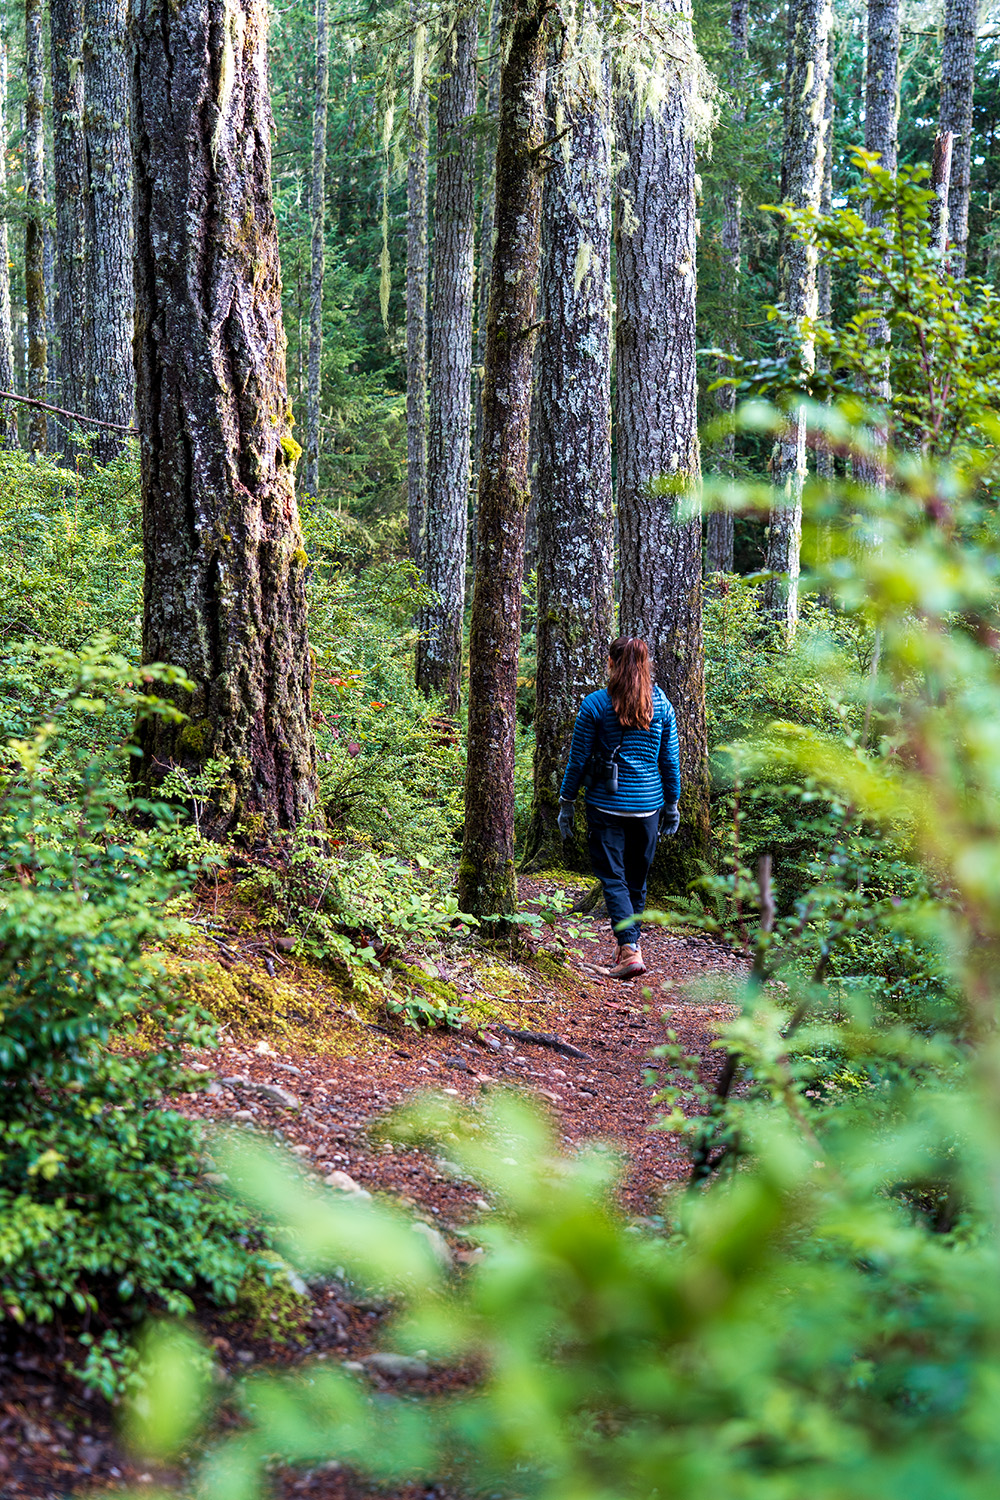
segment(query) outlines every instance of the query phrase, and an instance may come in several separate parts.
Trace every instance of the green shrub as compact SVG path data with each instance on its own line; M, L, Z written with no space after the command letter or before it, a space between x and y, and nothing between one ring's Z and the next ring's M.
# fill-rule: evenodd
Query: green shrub
M184 1002L153 951L186 930L174 907L179 878L165 870L154 836L134 834L127 820L134 812L155 818L157 808L128 799L120 762L87 750L85 729L115 698L126 714L173 711L131 684L132 672L123 661L89 648L80 655L43 650L35 665L48 687L43 721L30 737L8 742L0 784L0 1289L5 1317L27 1325L60 1321L91 1332L154 1305L185 1313L198 1286L220 1300L231 1300L251 1265L241 1215L204 1185L199 1128L161 1101L199 1086L180 1060L182 1046L211 1046L214 1032L205 1013ZM162 681L179 677L170 668L149 669ZM93 1366L100 1348L92 1340L88 1364Z

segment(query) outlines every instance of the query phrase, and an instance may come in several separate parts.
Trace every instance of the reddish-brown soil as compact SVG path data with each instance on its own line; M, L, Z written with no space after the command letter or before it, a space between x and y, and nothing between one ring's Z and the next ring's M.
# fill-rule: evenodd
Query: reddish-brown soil
M632 1217L654 1214L664 1193L684 1179L688 1163L675 1137L652 1129L658 1112L649 1077L651 1054L671 1029L685 1052L701 1057L701 1079L710 1083L721 1064L715 1033L733 1011L725 996L746 974L744 958L703 939L650 928L642 941L649 974L628 984L594 976L585 965L608 960L612 947L604 929L585 924L583 937L569 941L576 951L562 968L523 963L521 993L504 1010L507 1026L556 1037L585 1056L581 1058L511 1037L487 1021L476 1034L417 1033L396 1021L352 1022L357 1046L319 1054L271 1040L224 1040L210 1064L217 1079L209 1091L178 1102L188 1111L221 1123L239 1123L281 1137L304 1164L326 1174L341 1170L372 1193L389 1193L446 1235L459 1263L475 1253L460 1230L490 1208L478 1187L443 1174L428 1154L379 1144L368 1135L369 1124L416 1091L436 1088L468 1101L499 1085L530 1091L543 1102L566 1151L595 1138L611 1143L622 1154L621 1210ZM136 1464L119 1448L108 1408L62 1382L57 1371L62 1351L21 1340L0 1349L0 1497L4 1500L61 1500L69 1494L113 1493L127 1485L153 1489L165 1479ZM278 1347L207 1310L202 1322L224 1368L234 1375L262 1364L313 1358L354 1359L376 1347L384 1309L335 1285L321 1288L299 1345ZM277 1487L284 1499L355 1500L388 1494L332 1466L306 1474L286 1474ZM435 971L462 991L464 960L434 955ZM260 1084L273 1084L295 1096L298 1107L281 1107L257 1092ZM453 1371L446 1380L433 1377L407 1386L415 1393L441 1390L462 1377ZM438 1487L393 1490L391 1500L445 1495ZM372 1384L389 1390L394 1379L372 1374Z

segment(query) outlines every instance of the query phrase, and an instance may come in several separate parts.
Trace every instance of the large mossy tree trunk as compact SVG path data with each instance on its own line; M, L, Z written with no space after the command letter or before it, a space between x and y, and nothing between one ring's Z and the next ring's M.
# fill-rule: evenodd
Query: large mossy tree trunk
M84 27L82 0L50 0L51 71L53 104L53 169L56 221L56 289L54 322L59 344L59 405L77 410L85 399L87 380L86 332L87 310L86 219L86 156L83 127L84 107L84 79L82 62ZM73 458L74 446L67 433L62 445L67 460Z
M135 308L133 285L133 182L129 135L128 0L87 0L85 14L84 63L85 116L84 121L87 163L87 227L89 283L89 415L106 422L128 426L133 418L135 382L133 351ZM105 462L120 453L126 442L125 435L96 428L95 451ZM197 71L198 61L192 57L187 64Z
M426 521L423 552L424 580L436 599L421 610L416 662L416 684L425 693L443 692L451 712L456 712L461 701L463 627L470 470L475 158L472 128L476 106L478 34L478 10L475 6L443 24L437 120L437 171L434 204L430 393Z
M427 309L428 252L428 155L429 111L426 78L427 24L419 16L416 0L411 0L410 14L412 29L410 57L411 74L408 119L406 316L407 366L407 513L410 560L418 567L423 566L423 537L426 508L427 463Z
M829 64L830 0L789 0L789 42L782 169L783 197L797 209L819 209L823 179L827 120L825 108ZM798 617L798 585L801 557L802 495L806 472L806 425L804 407L791 411L786 428L773 447L771 466L775 498L769 520L766 566L770 576L765 586L765 611L788 639L795 633ZM808 327L817 310L817 247L783 232L779 273L781 302L792 318L801 362L807 374L813 368L814 342Z
M656 679L675 708L680 748L682 786L680 831L675 838L662 840L653 874L653 889L682 892L698 872L698 861L709 857L709 792L702 619L702 525L697 506L691 507L700 482L696 354L696 188L692 106L696 64L689 7L681 0L659 13L674 35L673 59L665 61L663 102L647 109L627 79L618 90L617 137L626 158L618 177L617 476L620 541L620 631L646 640L655 663Z
M0 214L0 390L16 392L11 307L10 259L6 216ZM6 42L0 36L0 201L6 198L7 177L6 172L8 55ZM11 402L0 402L0 448L13 449L18 446L18 430L15 404Z
M721 314L724 326L723 346L727 354L734 355L738 352L737 330L740 322L740 291L742 248L742 185L735 171L724 183L720 281ZM740 168L741 150L738 143L746 121L746 88L749 0L732 0L730 11L729 91L732 99L731 127L735 166ZM734 559L734 517L730 510L713 510L705 520L705 574L709 579L715 574L732 572ZM735 474L735 431L729 430L723 436L714 459L720 472L731 477ZM736 407L735 387L731 384L720 387L715 396L716 407L720 418L732 420ZM732 367L724 360L718 371L720 377L732 376Z
M325 260L325 216L326 148L329 82L329 0L316 0L315 19L315 74L310 208L311 230L308 368L305 434L305 460L304 487L314 497L319 495L320 420L323 331L323 299Z
M530 491L528 463L533 353L536 331L545 127L545 0L506 0L501 20L502 67L496 167L496 221L484 364L482 449L479 480L477 553L470 636L468 757L465 788L465 829L459 876L459 896L463 909L480 918L512 914L516 899L514 859L514 758L523 571L524 522Z
M276 223L272 206L270 140L273 125L267 86L267 11L263 0L136 0L132 128L136 181L137 406L141 437L145 575L143 659L182 667L194 690L174 696L190 717L180 727L158 719L141 727L139 776L154 787L173 765L191 779L211 760L226 760L225 780L201 826L219 835L246 815L260 815L267 826L295 827L315 803L314 747L310 719L311 666L306 627L306 558L295 499L293 469L298 450L290 431Z
M548 67L548 116L558 142L544 185L540 305L538 425L537 655L533 808L527 839L527 855L542 860L563 857L573 868L588 869L585 822L581 810L574 839L562 846L556 825L560 787L581 699L605 681L608 643L614 633L614 544L611 478L610 384L611 362L611 133L608 69L601 66L596 17L589 3L581 18L566 10L567 31L557 31Z
M939 129L942 135L950 131L953 135L950 182L948 192L948 223L949 261L957 276L965 275L968 245L975 54L980 0L945 0L944 33Z
M45 291L44 234L45 195L44 112L45 58L43 27L44 7L41 0L26 0L25 15L26 83L24 157L25 194L24 246L25 294L27 325L27 394L33 400L48 401L47 328ZM32 452L45 452L47 447L47 419L44 411L33 407L28 420L28 447Z

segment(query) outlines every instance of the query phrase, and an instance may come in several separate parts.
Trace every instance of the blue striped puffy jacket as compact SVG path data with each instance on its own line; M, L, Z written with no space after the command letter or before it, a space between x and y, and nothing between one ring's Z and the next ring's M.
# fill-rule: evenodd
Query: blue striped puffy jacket
M661 688L653 686L653 720L649 729L621 728L606 687L585 697L576 719L569 760L560 791L561 799L572 801L576 796L589 758L596 745L599 756L609 757L621 737L617 793L610 794L601 786L587 789L586 804L608 814L641 815L657 812L663 805L677 802L680 792L679 747L674 709Z

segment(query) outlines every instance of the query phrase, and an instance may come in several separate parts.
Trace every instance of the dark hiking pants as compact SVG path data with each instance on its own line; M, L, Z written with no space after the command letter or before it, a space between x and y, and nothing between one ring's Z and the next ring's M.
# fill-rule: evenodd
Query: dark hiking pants
M660 813L656 811L645 817L625 817L613 815L587 806L588 841L593 871L601 884L612 928L619 944L639 944L641 926L634 918L645 910L647 879L656 849Z

